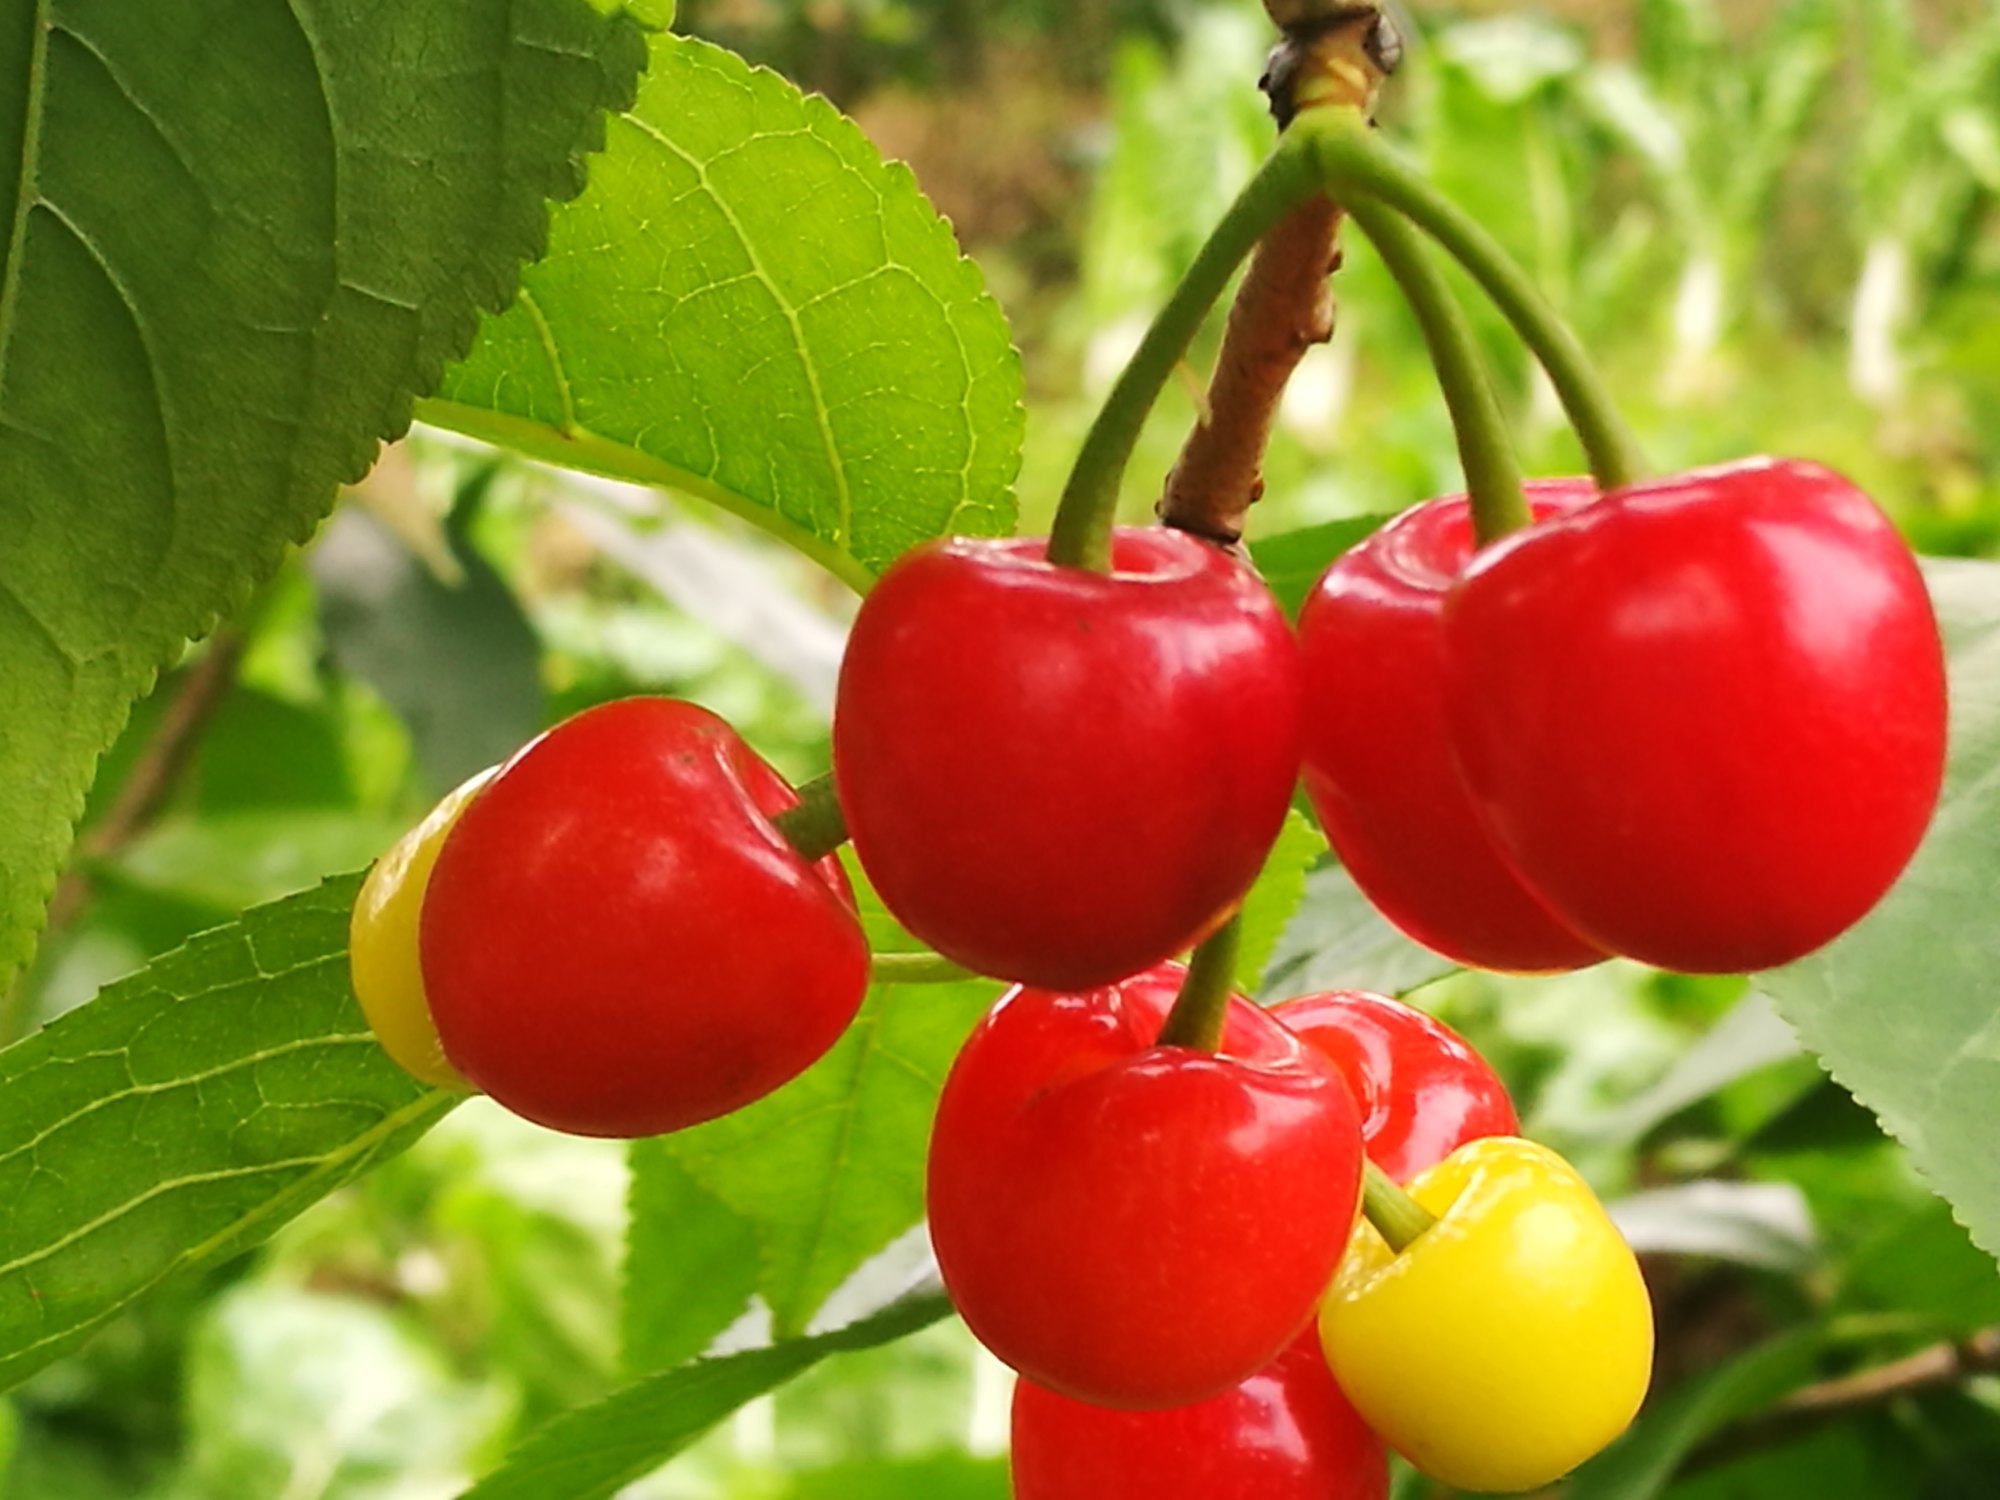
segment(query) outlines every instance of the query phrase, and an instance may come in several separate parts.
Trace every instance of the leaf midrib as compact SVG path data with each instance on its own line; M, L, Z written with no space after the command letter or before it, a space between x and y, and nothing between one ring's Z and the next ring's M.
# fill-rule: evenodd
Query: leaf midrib
M29 211L40 200L39 185L40 130L43 113L42 101L46 77L47 40L53 25L47 10L51 0L35 0L34 32L30 47L27 89L23 104L22 167L17 187L10 240L0 282L0 373L6 370L21 282Z
M786 295L759 255L756 242L736 212L734 205L709 177L712 161L700 159L651 123L634 114L623 118L694 173L701 188L722 216L741 247L756 279L766 287L785 318L810 392L824 456L835 484L838 511L837 530L831 539L843 547L851 544L854 519L851 486L833 431L831 409L821 383L820 372L800 317L800 310Z

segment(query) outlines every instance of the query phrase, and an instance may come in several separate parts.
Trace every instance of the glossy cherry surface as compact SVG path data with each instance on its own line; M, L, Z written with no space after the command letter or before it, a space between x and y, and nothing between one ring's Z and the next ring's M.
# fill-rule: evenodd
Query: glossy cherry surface
M1429 500L1397 517L1329 566L1307 602L1298 627L1305 690L1303 781L1327 837L1361 890L1404 934L1457 962L1502 971L1549 972L1589 965L1605 955L1562 923L1517 877L1487 834L1461 785L1446 728L1443 613L1447 592L1471 559L1474 535L1465 496ZM1538 481L1527 486L1533 514L1546 518L1583 504L1596 494L1588 479Z
M946 1287L973 1332L1001 1359L1038 1383L1084 1402L1134 1408L1183 1405L1219 1394L1261 1370L1293 1339L1327 1285L1354 1223L1362 1152L1354 1103L1333 1064L1241 996L1231 1000L1219 1052L1154 1045L1183 973L1164 964L1118 985L1073 994L1015 987L974 1030L947 1078L933 1130L926 1178L930 1231Z
M1475 1138L1517 1135L1519 1122L1503 1083L1481 1056L1454 1031L1423 1011L1388 997L1360 991L1333 991L1291 998L1273 1007L1271 1013L1336 1064L1357 1101L1365 1152L1394 1182L1406 1182Z
M911 931L945 955L981 972L1064 990L1117 981L1188 946L1217 924L1254 878L1282 821L1298 768L1298 670L1294 640L1268 590L1248 569L1216 548L1170 529L1118 530L1110 575L1049 564L1039 540L950 540L915 548L888 571L861 607L842 663L833 735L836 782L857 855L886 904Z
M677 1129L733 1110L775 1089L824 1053L851 1020L867 985L868 949L836 861L805 862L769 821L797 800L790 787L719 718L689 703L639 697L596 707L562 723L518 753L466 809L444 843L425 894L419 932L424 983L445 1054L460 1072L502 1104L536 1122L582 1135L641 1136Z
M1389 1474L1383 1446L1341 1393L1326 1365L1315 1328L1306 1330L1266 1369L1226 1393L1192 1405L1155 1411L1123 1411L1084 1404L1022 1380L1015 1387L1012 1418L1011 1470L1014 1500L1104 1500L1125 1495L1145 1500L1385 1500Z
M1937 798L1945 752L1945 676L1936 622L1916 562L1885 516L1846 479L1816 465L1765 458L1637 485L1506 538L1480 554L1454 589L1446 611L1445 652L1451 735L1462 777L1486 825L1523 877L1567 924L1598 945L1666 968L1732 973L1786 963L1827 942L1868 911L1900 873L1922 836Z

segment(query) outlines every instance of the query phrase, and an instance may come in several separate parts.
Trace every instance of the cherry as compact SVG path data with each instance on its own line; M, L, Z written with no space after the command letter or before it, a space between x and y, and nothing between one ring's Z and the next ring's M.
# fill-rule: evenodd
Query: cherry
M1231 1390L1196 1404L1156 1411L1117 1410L1081 1403L1023 1380L1016 1383L1013 1405L1011 1471L1014 1500L1104 1500L1125 1495L1153 1500L1385 1500L1389 1474L1383 1446L1343 1396L1326 1365L1315 1330L1307 1329L1267 1368Z
M1273 1007L1270 1013L1336 1064L1359 1105L1361 1134L1368 1157L1395 1182L1407 1182L1474 1138L1517 1135L1519 1123L1503 1083L1484 1060L1457 1033L1423 1011L1388 997L1359 991L1332 991L1291 998Z
M1758 459L1627 487L1505 538L1477 556L1453 590L1445 612L1445 676L1451 738L1463 780L1489 830L1528 885L1573 929L1598 946L1674 970L1733 973L1783 964L1823 945L1868 911L1895 880L1921 839L1938 795L1945 750L1946 687L1938 631L1918 565L1885 516L1846 479L1814 464Z
M689 703L637 697L600 706L567 720L520 751L466 809L444 842L423 900L419 936L424 984L446 1056L472 1083L527 1119L577 1134L632 1137L674 1130L729 1112L777 1088L822 1055L852 1019L866 987L869 953L837 861L807 862L775 830L770 818L798 801L792 790L719 718Z
M1547 972L1589 965L1605 955L1566 926L1514 873L1485 831L1460 783L1447 735L1443 613L1448 590L1472 557L1474 532L1463 495L1432 500L1403 513L1330 565L1306 603L1298 629L1305 691L1303 783L1327 837L1352 878L1389 921L1415 940L1457 962L1502 971ZM1536 481L1527 487L1532 513L1545 519L1582 505L1596 493L1589 480Z
M1299 1331L1329 1281L1353 1227L1362 1151L1353 1101L1332 1064L1245 998L1230 997L1219 1052L1154 1044L1184 974L1177 965L1162 965L1118 984L1071 994L1018 986L1004 995L967 1041L945 1082L932 1134L926 1182L931 1236L945 1284L973 1333L1001 1359L1036 1382L1077 1400L1128 1408L1180 1406L1219 1394L1265 1367Z
M1170 529L1119 529L1110 574L1048 563L1037 540L948 540L915 548L886 572L859 611L842 664L833 732L834 775L857 855L888 908L917 936L950 958L984 973L1064 991L1114 982L1191 945L1221 920L1254 878L1283 819L1298 766L1298 672L1293 639L1270 593L1245 566L1216 548Z

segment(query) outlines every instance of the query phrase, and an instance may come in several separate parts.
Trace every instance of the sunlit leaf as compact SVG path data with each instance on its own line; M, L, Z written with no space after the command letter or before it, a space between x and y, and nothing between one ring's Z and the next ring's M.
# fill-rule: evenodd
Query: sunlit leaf
M951 1305L940 1293L913 1297L832 1333L694 1363L648 1378L600 1402L564 1415L530 1435L498 1470L466 1492L462 1500L600 1500L680 1453L707 1429L745 1403L773 1389L830 1355L890 1343L949 1314Z
M316 1199L414 1141L456 1097L423 1088L392 1064L376 1044L350 994L345 954L348 912L359 882L353 875L245 914L238 922L203 934L1 1054L0 1060L0 1296L0 1384L15 1381L71 1349L119 1310L180 1270L211 1264L258 1241Z
M2000 568L1987 563L1933 563L1927 569L1949 650L1952 729L1946 790L1928 837L1901 881L1874 913L1835 943L1794 965L1758 976L1757 983L1839 1081L1876 1113L1988 1253L2000 1255L2000 1178L1993 1170L1992 1142L2000 1139L2000 926L1993 919L1996 872L2000 872Z
M940 533L1007 533L1022 424L1019 369L1004 319L905 167L885 163L857 128L823 100L706 43L658 34L645 84L633 112L615 120L587 193L554 220L551 254L527 275L518 306L485 326L477 347L422 412L428 420L522 449L549 461L694 494L765 525L858 587L910 545Z

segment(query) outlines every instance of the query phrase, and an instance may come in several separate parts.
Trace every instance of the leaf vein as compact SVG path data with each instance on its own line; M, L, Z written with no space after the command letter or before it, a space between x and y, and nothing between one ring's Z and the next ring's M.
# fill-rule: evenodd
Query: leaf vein
M729 227L760 281L767 288L789 327L809 389L816 415L823 453L836 490L838 521L834 539L844 544L852 534L853 498L843 458L833 438L831 420L819 373L796 308L788 303L780 286L762 262L752 238L725 195L718 191L709 176L709 165L680 146L656 126L635 115L625 117L642 132L695 173L703 189Z
M115 1093L99 1096L19 1143L0 1152L0 1166L37 1147L57 1133L103 1109L130 1100L206 1083L268 1060L298 1052L336 1046L373 1045L374 1038L370 1032L303 1038L233 1059L216 1067L151 1084L133 1083ZM121 1056L129 1058L128 1049L112 1049L70 1058L49 1058L23 1077L60 1063L77 1063Z

